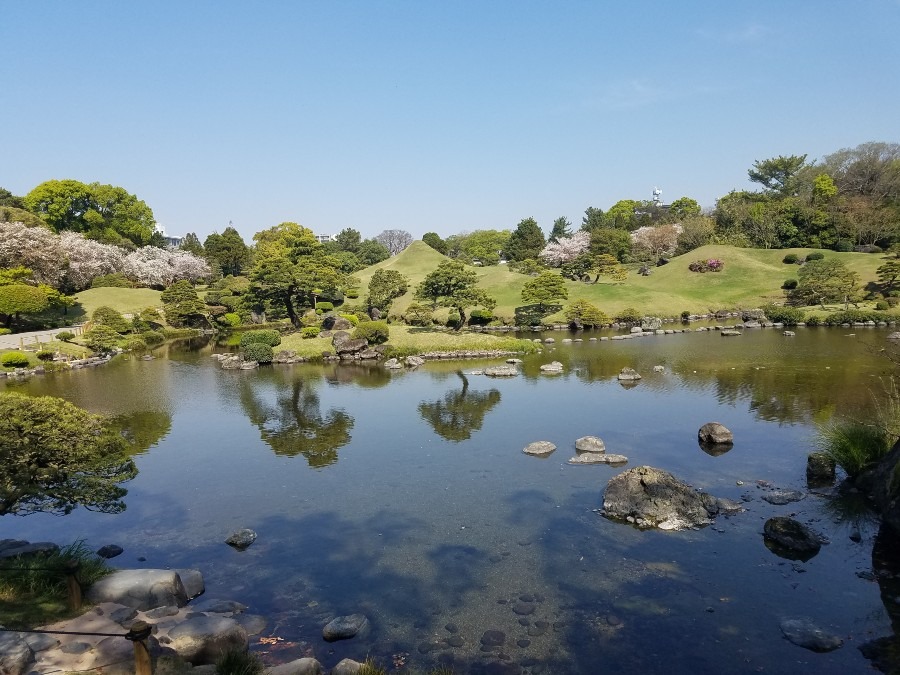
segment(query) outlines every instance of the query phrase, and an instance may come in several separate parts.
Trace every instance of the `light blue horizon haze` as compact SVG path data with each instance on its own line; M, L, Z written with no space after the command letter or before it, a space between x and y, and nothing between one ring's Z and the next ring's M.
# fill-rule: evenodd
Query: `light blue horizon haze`
M783 154L807 154L812 159L869 141L899 142L900 3L896 0L627 3L573 2L151 2L0 0L0 78L3 94L0 186L22 195L44 180L69 178L120 185L147 202L170 235L219 233L231 222L245 238L287 219L323 234L353 226L367 238L389 228L446 235L483 228L513 228L522 218L535 217L546 232L556 217L567 216L577 228L587 206L607 208L620 199L650 199L654 187L662 188L664 202L689 195L708 208L730 190L748 188L747 171L754 161Z

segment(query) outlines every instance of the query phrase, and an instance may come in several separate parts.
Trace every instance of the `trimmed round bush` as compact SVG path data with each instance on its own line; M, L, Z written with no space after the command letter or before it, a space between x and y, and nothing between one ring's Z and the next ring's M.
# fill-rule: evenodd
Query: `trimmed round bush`
M321 329L317 326L307 326L300 330L301 338L306 339L310 339L318 337Z
M366 339L371 344L380 344L386 342L389 338L389 327L385 321L361 321L354 331L352 337L355 339Z
M3 327L0 327L0 335L7 335L12 333L11 329Z
M55 352L51 350L41 350L36 353L36 357L43 362L52 361L55 356Z
M278 346L281 342L281 335L277 330L267 329L260 329L245 332L241 335L240 344L242 350L246 345L253 344L264 344L270 347Z
M641 321L642 315L634 308L624 308L616 317L616 321L623 323L637 323Z
M127 338L124 343L124 349L136 352L147 351L148 346L144 339L137 335L132 335Z
M345 297L351 299L358 299L360 294L359 295L359 290L355 289L350 289L345 292Z
M140 333L140 337L148 347L152 347L161 344L165 341L165 335L160 331L153 330Z
M797 308L773 305L765 305L763 310L767 319L775 323L780 323L791 326L803 321L804 313L802 310Z
M56 339L65 342L69 342L75 338L75 334L70 331L63 331L55 335Z
M785 264L796 264L799 260L799 256L795 253L790 253L785 255L782 262Z
M354 328L359 325L360 321L359 317L354 314L344 313L338 315L348 320Z
M316 311L321 310L324 312L329 311L333 311L334 307L334 303L330 302L321 301L316 303Z
M241 346L241 352L245 360L250 361L255 361L259 363L271 363L274 357L273 349L270 345L262 343L250 343Z
M798 287L798 279L791 279L786 279L782 285L782 289L788 290L792 290Z
M808 326L820 326L823 322L821 318L817 315L810 315L805 318L805 324Z
M820 260L824 258L824 253L820 251L815 251L806 255L805 259L807 262L816 260Z
M118 333L123 334L128 332L132 329L128 322L120 312L108 306L101 306L94 311L91 318L95 326L103 325L111 328Z
M481 309L476 309L471 312L469 319L469 325L485 325L489 323L493 320L493 314L491 310Z
M27 355L19 351L10 351L0 355L0 365L7 368L15 368L28 366L29 362Z
M890 307L889 303L886 301L878 301L877 303L876 301L875 309L879 311L885 311L889 309Z
M231 327L235 327L240 326L242 322L239 314L232 312L228 312L223 315L223 320L225 324Z
M110 287L131 288L135 285L126 277L120 273L112 273L114 274L102 275L94 278L91 283L91 288Z
M461 318L460 313L454 310L448 314L446 325L450 327L456 327L460 324Z

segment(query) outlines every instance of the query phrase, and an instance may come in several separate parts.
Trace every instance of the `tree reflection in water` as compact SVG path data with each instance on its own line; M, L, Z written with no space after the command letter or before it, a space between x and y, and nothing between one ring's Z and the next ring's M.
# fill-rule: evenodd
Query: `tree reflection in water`
M322 468L338 461L337 451L351 440L350 432L354 424L353 418L342 410L334 409L323 415L321 411L319 397L308 380L296 379L278 390L273 404L268 404L258 396L250 382L244 380L240 386L240 401L252 423L259 427L262 440L268 444L276 454L288 456L303 455L311 468Z
M499 403L502 394L496 389L485 391L469 391L468 380L461 370L456 372L462 383L462 390L448 392L443 398L433 402L422 402L417 406L421 417L432 426L435 432L447 440L457 442L470 439L472 432L481 430L486 414Z

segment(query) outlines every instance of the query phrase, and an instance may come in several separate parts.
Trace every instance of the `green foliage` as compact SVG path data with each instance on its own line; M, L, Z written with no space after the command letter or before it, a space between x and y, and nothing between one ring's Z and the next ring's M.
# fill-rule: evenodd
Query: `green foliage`
M344 292L347 299L355 299L359 298L359 293L358 289L349 289Z
M29 359L27 355L19 351L8 351L0 355L0 365L6 368L14 368L25 367L29 365Z
M234 228L229 226L224 230L222 234L214 233L208 236L204 242L203 247L207 260L213 268L219 268L224 276L239 276L250 260L250 251L240 235Z
M114 329L104 324L99 324L84 333L82 337L85 345L93 351L102 354L112 352L120 346L123 337Z
M23 314L35 314L45 311L50 305L50 299L45 288L18 283L12 283L0 286L0 321L5 314L5 327L9 328L13 318Z
M324 312L333 311L334 307L334 304L330 302L320 301L316 303L315 310L320 310Z
M344 313L340 313L339 316L349 321L353 327L357 327L360 322L360 318L356 314Z
M720 272L724 267L724 262L718 259L708 259L706 260L698 260L690 263L688 267L690 271L699 273L714 272Z
M198 325L205 321L206 309L205 303L201 301L194 287L186 280L181 280L174 283L162 292L160 298L164 305L164 310L167 322L174 327L184 327Z
M394 270L388 269L379 269L374 272L368 285L368 307L376 307L384 312L388 312L393 300L404 295L408 289L409 281L407 277Z
M448 314L448 317L446 323L447 326L455 329L461 327L462 323L462 318L461 313L455 310L451 310Z
M546 244L545 236L536 222L533 218L522 219L511 234L503 250L509 260L521 261L527 259L536 259Z
M885 311L889 309L890 307L889 303L886 301L878 301L877 303L876 301L875 309L881 311Z
M422 236L422 241L435 250L442 254L446 255L448 248L446 243L437 233L429 232Z
M754 162L752 169L748 170L749 180L760 184L768 190L784 196L791 194L796 184L795 177L805 165L807 155L795 156L779 156L775 158Z
M147 350L148 346L145 340L139 335L133 335L126 338L123 344L123 348L128 351L135 352L143 352Z
M785 264L797 264L799 260L799 256L795 253L790 253L785 255L782 261Z
M271 363L274 357L273 347L268 344L259 342L252 342L246 344L242 343L240 349L244 359L248 361L255 361L262 364L267 363Z
M815 251L806 255L805 260L807 262L815 261L824 259L824 253L820 251Z
M527 275L536 275L546 270L547 266L539 260L529 258L521 261L511 261L508 266L511 271Z
M878 425L852 421L844 421L823 426L819 431L817 442L820 449L827 454L851 477L856 477L866 469L875 464L890 451L892 441L884 428Z
M131 288L134 286L133 282L126 277L121 273L111 273L113 274L101 275L93 278L91 284L91 288L110 287Z
M774 323L781 323L788 326L792 326L804 321L804 312L797 308L771 304L763 306L763 310L767 319Z
M75 334L70 331L62 331L55 335L56 339L63 342L69 342L75 338Z
M430 307L421 303L413 302L407 308L403 318L406 323L413 326L431 326L433 323L433 313Z
M92 313L91 320L94 326L106 326L120 334L124 334L130 331L131 327L123 315L114 309L108 306L100 306Z
M618 312L615 318L618 323L638 323L641 321L642 315L638 310L632 307L628 307Z
M823 320L823 324L832 326L836 325L849 324L871 321L877 322L883 320L883 317L879 315L876 311L870 311L854 309L830 313Z
M811 314L805 318L804 324L810 327L814 327L823 325L823 321L821 317Z
M127 492L117 485L134 477L137 471L134 465L125 455L125 442L121 436L113 432L102 418L87 412L62 399L51 397L33 397L15 393L0 393L0 514L25 514L40 511L66 515L80 504L91 510L112 513L122 512L125 506L121 499Z
M245 649L235 648L231 648L224 652L216 659L215 666L215 671L216 675L262 675L265 671L265 666L259 657L255 654L249 652Z
M496 303L484 290L477 288L478 276L473 270L467 269L462 263L452 260L447 260L440 263L438 268L426 276L416 289L415 299L431 301L435 305L440 305L454 309L460 316L458 326L465 323L465 308L472 306L479 305L492 310Z
M565 316L567 321L571 323L577 322L584 326L591 327L596 327L610 323L609 317L597 307L588 301L583 299L579 299L571 303L566 309Z
M306 326L300 330L301 337L304 339L310 339L318 337L321 330L320 326Z
M692 198L685 196L672 201L669 207L669 214L678 221L691 217L695 217L701 215L701 208L698 202Z
M788 290L792 290L798 287L798 279L791 279L786 279L782 285L782 289Z
M380 344L386 342L389 338L389 329L388 324L384 321L361 321L355 329L352 335L354 339L366 339L369 344Z
M537 303L543 311L544 306L558 300L568 299L568 292L563 279L560 275L550 271L541 272L536 278L528 280L522 287L521 296L525 303Z
M230 327L237 327L241 325L242 321L240 315L236 313L232 312L228 312L223 315L223 320L226 325Z
M483 310L475 309L470 312L469 321L469 325L488 325L493 319L493 312L490 310Z
M240 345L242 349L247 345L254 344L265 344L271 347L279 346L282 340L281 335L277 330L269 329L260 329L258 330L252 330L242 333L240 340Z
M843 301L847 303L854 301L859 292L859 274L851 270L840 260L836 258L812 260L801 267L798 273L798 286L789 292L788 297L791 303L795 305L803 305L822 304L832 301Z
M448 248L447 255L463 262L473 263L477 261L486 266L497 265L500 259L500 251L505 250L511 234L508 230L476 230L468 233L452 235L445 240Z
M37 360L44 362L52 361L55 357L55 352L52 350L41 350L36 353Z
M591 230L590 246L589 251L595 255L610 255L620 262L626 262L630 253L632 244L631 239L627 231L605 227L603 228Z
M163 332L157 330L143 331L140 336L148 347L152 347L157 346L165 341L166 337Z

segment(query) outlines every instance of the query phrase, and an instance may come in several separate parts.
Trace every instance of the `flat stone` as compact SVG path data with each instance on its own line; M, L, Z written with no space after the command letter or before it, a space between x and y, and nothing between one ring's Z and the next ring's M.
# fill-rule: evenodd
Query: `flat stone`
M767 502L774 505L783 505L799 501L805 498L805 494L795 490L774 490L763 495L762 499Z
M320 675L324 672L321 664L315 658L305 657L275 667L267 670L268 675ZM348 673L353 671L344 671Z
M576 440L575 447L577 452L604 453L606 449L604 441L598 437L594 436L585 436Z
M783 621L780 626L783 634L792 643L815 652L830 652L842 646L843 640L835 635L827 633L806 619L788 619Z
M181 579L187 596L190 599L196 598L205 592L205 584L203 576L199 570L193 569L177 569L175 570Z
M596 453L586 452L574 456L569 459L568 463L574 465L603 464L622 464L627 463L628 459L626 456L618 454Z
M34 654L32 649L23 637L17 633L0 633L0 672L4 675L25 675L34 659Z
M247 606L237 601L210 598L191 605L196 612L204 612L225 614L227 613L238 614L247 609Z
M257 533L249 528L243 528L232 533L225 541L225 543L239 550L247 549L257 538Z
M556 450L556 445L548 441L537 441L529 444L522 450L525 454L542 457L547 456Z
M197 616L178 624L169 631L170 647L186 660L195 665L214 663L221 654L231 649L247 650L249 643L247 633L234 619L220 616Z
M488 647L502 646L506 642L506 637L505 633L499 630L486 630L483 634L480 640L481 644Z
M364 628L369 621L365 615L357 613L355 614L337 617L330 621L323 629L323 638L328 642L352 638Z
M525 602L519 601L513 605L513 612L518 615L529 615L534 613L536 608L532 602Z

